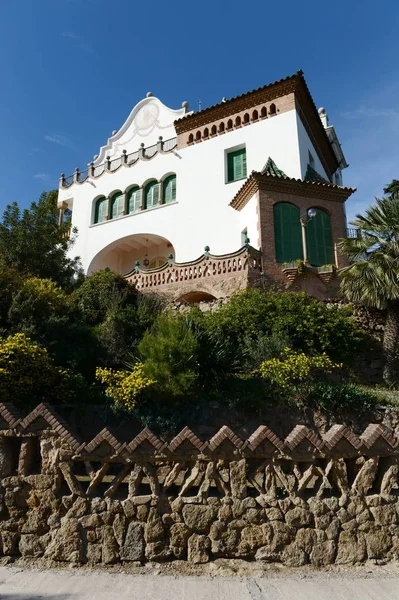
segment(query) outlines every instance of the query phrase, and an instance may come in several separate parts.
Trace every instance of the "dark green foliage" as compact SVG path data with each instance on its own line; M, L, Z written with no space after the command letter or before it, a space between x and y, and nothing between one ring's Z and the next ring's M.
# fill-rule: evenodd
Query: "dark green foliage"
M59 213L57 206L58 191L42 192L37 203L33 202L29 209L21 210L16 202L6 207L0 227L0 262L16 270L23 276L34 276L51 279L66 289L70 289L73 285L73 278L77 265L77 260L72 260L67 257L66 252L73 244L73 236L69 237L69 225L65 223L60 227L58 223Z
M172 403L186 395L192 394L196 386L198 378L198 363L197 359L198 343L187 320L181 316L165 314L159 316L155 323L153 330L145 333L138 346L138 353L145 366L145 375L157 382L151 389L151 395L158 394L163 401L169 397Z
M72 297L72 301L79 311L83 320L89 325L97 325L103 322L108 312L113 311L128 306L136 307L137 303L137 294L135 290L122 275L117 274L108 269L96 272L85 279L78 289L73 292Z
M8 315L14 296L22 286L23 280L21 275L14 268L6 266L5 264L0 262L0 328L6 329L8 324Z
M359 347L361 336L359 331L348 317L348 311L335 307L329 307L303 293L284 292L280 293L270 293L256 289L250 289L233 296L228 304L213 313L207 315L208 327L213 330L215 329L239 351L244 353L248 338L255 340L261 335L269 336L281 333L291 341L293 349L311 353L325 352L336 361L346 360L353 355Z
M307 403L312 407L337 416L346 412L351 413L360 413L372 410L375 408L379 401L378 395L367 391L357 384L344 382L324 382L320 381L313 386L307 398Z

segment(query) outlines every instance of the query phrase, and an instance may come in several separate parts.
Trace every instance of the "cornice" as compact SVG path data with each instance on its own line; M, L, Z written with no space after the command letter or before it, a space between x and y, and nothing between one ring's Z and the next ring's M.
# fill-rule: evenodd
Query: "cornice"
M248 92L184 117L175 121L174 125L178 135L196 130L212 123L232 116L239 112L250 109L263 103L272 101L292 93L295 94L297 111L326 171L329 177L337 170L339 164L318 113L317 109L306 82L302 70L292 75L267 85Z
M283 178L268 174L264 174L257 172L252 172L250 176L246 181L230 203L230 206L239 211L243 208L256 192L260 190L272 192L276 192L294 195L338 202L342 203L346 201L349 196L356 191L356 188L348 188L326 183L302 181L303 180L292 178Z

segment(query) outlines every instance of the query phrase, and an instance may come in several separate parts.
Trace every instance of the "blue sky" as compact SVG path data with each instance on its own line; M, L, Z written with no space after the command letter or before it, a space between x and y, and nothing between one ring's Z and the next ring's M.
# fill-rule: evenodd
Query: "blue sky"
M2 83L0 98L1 143L0 148L0 212L9 201L17 200L23 206L36 199L42 190L57 187L60 172L71 174L76 166L83 168L115 129L119 128L135 104L150 90L167 105L177 109L185 99L196 110L200 98L204 107L286 76L302 68L317 106L324 106L337 131L350 167L344 174L344 183L359 188L357 193L347 204L348 217L364 209L392 178L399 178L399 73L397 24L399 15L399 2L381 0L377 4L368 0L336 0L330 3L311 0L276 2L204 0L196 2L116 0L2 0L0 8L0 68Z

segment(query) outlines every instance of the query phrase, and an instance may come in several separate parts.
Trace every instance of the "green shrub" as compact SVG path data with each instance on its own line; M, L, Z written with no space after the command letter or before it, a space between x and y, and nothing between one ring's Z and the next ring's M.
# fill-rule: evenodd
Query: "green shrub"
M294 352L290 348L286 348L279 358L273 358L261 363L259 371L262 377L283 390L293 390L295 386L309 384L315 377L330 374L336 369L341 368L341 364L335 363L324 353L317 355L307 355L302 352Z
M71 298L73 303L78 309L85 322L90 325L97 325L103 322L108 312L113 309L128 306L137 306L137 293L134 287L128 283L126 279L121 275L115 273L108 269L94 273L85 279L78 289L74 291Z
M194 393L198 379L198 366L197 359L198 343L185 317L168 314L162 314L157 318L153 330L145 333L138 346L138 352L144 365L144 372L149 379L156 381L154 385L154 397L157 393L161 400L170 400L180 398Z
M336 416L346 412L352 412L359 413L371 410L379 403L379 399L378 395L368 391L358 385L353 383L337 382L325 382L320 381L313 385L307 397L307 402L310 406L321 410L325 412L332 413Z
M356 326L350 317L347 309L327 306L304 293L285 292L273 293L257 289L250 289L235 294L226 305L214 312L206 314L207 326L211 331L215 329L241 354L245 353L246 339L257 339L261 335L269 336L282 333L290 339L293 349L316 355L325 352L333 359L339 361L346 360L357 353L362 339L362 333Z
M39 346L20 332L6 338L0 338L0 396L3 402L11 402L24 408L31 408L41 402L51 402L56 404L75 401L84 386L81 376L75 374L70 371L57 366L49 355L46 349Z

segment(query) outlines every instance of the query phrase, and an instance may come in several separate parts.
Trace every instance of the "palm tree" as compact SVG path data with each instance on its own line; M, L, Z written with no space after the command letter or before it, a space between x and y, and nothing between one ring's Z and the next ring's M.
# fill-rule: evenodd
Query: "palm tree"
M395 193L387 197L380 199L376 198L375 204L368 208L364 216L358 214L351 224L360 230L360 235L356 238L341 240L340 249L351 259L351 264L341 270L341 291L351 301L387 311L383 341L385 360L383 377L385 382L389 383L398 382L399 309L399 193Z
M394 194L398 192L399 192L399 180L395 179L393 179L389 184L385 186L383 190L385 194L393 195Z

